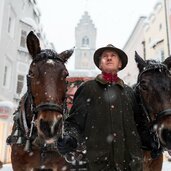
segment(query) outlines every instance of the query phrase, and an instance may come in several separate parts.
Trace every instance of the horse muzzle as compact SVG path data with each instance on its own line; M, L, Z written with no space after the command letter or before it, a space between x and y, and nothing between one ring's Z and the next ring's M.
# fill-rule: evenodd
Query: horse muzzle
M48 120L48 121L42 118L38 121L37 127L39 136L41 136L47 144L50 144L54 142L55 140L56 142L57 137L61 134L62 130L62 123L63 125L62 119L63 121L62 115L61 117L53 120Z

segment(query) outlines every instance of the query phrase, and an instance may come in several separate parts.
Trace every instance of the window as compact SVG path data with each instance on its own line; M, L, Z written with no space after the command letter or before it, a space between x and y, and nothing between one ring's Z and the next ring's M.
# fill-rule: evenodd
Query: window
M9 9L10 13L9 11L8 25L7 30L9 34L12 38L14 37L15 27L15 20L16 16L14 11L12 7L10 7Z
M148 42L150 45L151 41L151 37L149 37Z
M3 78L3 83L2 81L3 87L4 87L9 89L10 87L11 78L11 74L12 66L11 61L6 58L4 69Z
M8 70L7 66L5 66L4 73L3 86L6 86L7 82L7 76Z
M17 94L21 94L24 83L24 76L19 74L17 80L17 91L16 89Z
M26 89L27 84L26 83L26 76L28 72L29 67L28 64L21 62L17 62L17 68L16 75L15 94L15 98L17 98L17 99L21 96L22 96Z
M83 36L82 43L83 48L84 47L88 47L89 43L89 40L87 36L85 36L84 38Z
M24 48L26 47L26 40L27 32L23 30L21 30L21 35L20 42L20 46Z
M164 50L161 50L161 62L165 61L164 60Z
M12 23L11 19L12 21L11 17L9 17L8 26L8 33L12 32L11 31L11 21Z
M164 50L162 49L160 49L156 51L155 55L157 60L161 62L163 62L165 58L164 57Z
M159 27L159 31L163 30L162 29L162 24L160 22Z

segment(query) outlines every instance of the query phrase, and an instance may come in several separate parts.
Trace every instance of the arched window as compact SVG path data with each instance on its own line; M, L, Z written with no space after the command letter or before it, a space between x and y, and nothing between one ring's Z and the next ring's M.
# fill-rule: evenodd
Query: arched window
M86 35L85 37L83 37L82 41L82 45L83 47L87 47L89 44L89 39Z

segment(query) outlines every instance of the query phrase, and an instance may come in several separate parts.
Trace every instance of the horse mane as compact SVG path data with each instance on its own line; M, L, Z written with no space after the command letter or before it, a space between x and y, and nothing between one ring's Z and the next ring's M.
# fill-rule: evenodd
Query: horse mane
M148 59L150 60L146 60L146 62L148 65L152 65L161 64L161 62L153 59Z
M162 70L168 70L168 69L167 65L166 65L161 62L156 60L150 59L151 60L147 60L145 61L146 65L143 69L139 74L139 78L141 74L142 76L142 72L143 73L147 71L154 70L156 71L157 70L161 71Z

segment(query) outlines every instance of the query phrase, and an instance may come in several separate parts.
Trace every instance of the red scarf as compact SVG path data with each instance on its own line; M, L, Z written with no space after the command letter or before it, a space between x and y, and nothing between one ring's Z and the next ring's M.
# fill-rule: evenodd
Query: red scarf
M110 83L117 82L119 78L118 78L117 74L114 74L114 75L110 73L102 73L103 79Z

